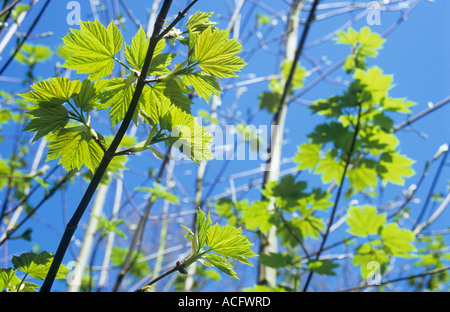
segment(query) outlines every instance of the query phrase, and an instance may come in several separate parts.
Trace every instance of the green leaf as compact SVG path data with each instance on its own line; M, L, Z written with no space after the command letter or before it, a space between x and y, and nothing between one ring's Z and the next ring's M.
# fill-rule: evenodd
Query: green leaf
M212 76L205 74L201 72L196 72L194 73L183 76L183 80L187 86L192 86L199 96L200 97L205 99L208 104L209 100L213 94L220 97L221 91L220 86L216 78Z
M351 168L348 172L348 178L352 187L359 191L364 191L368 187L375 187L377 183L377 177L378 179L377 173L375 167L369 167L366 163L362 162L361 163Z
M206 215L200 208L197 213L197 225L196 223L197 228L196 232L198 241L198 249L200 249L204 247L207 243L207 233L212 223L212 221L209 215L207 217Z
M289 253L274 253L270 252L269 254L261 254L260 259L261 264L262 264L269 267L277 269L284 268L284 267L292 265L293 261L293 255Z
M210 250L215 252L225 257L234 259L246 264L251 265L247 258L257 256L250 248L253 244L250 243L246 237L241 234L241 229L233 227L228 225L222 226L216 223L216 224L208 228L206 238L206 244L209 246Z
M3 287L4 288L6 292L12 292L17 291L17 288L21 282L21 280L14 274L16 274L16 270L9 268L6 269L0 268L0 291L3 291Z
M312 260L308 262L308 266L311 271L314 272L318 274L325 275L336 276L336 274L334 271L335 268L339 267L339 264L334 263L332 260Z
M113 126L122 121L125 116L132 99L134 92L135 86L127 81L127 79L119 78L112 79L106 80L102 87L103 91L98 97L100 104L97 104L98 110L109 109L109 115L110 119ZM137 108L134 118L135 122L137 119L137 112L139 108Z
M53 132L56 132L65 127L69 120L68 112L67 109L62 106L55 106L51 107L40 107L29 112L28 113L34 117L26 126L24 130L27 131L36 131L36 135L33 139L33 142L46 135Z
M168 118L165 118L169 125L169 129L171 132L171 137L174 138L174 147L179 149L184 154L198 164L202 160L214 159L210 148L212 138L205 127L199 125L196 119L190 114L183 111L179 108L172 105Z
M87 112L91 111L97 104L98 99L98 95L101 91L103 86L107 81L97 81L91 85L91 81L89 79L85 79L82 83L79 93L73 96L74 101L77 107L81 108L82 111Z
M266 232L271 229L273 224L269 221L272 215L268 210L269 201L265 200L255 201L252 205L242 207L244 208L242 210L241 220L245 226L246 229L254 231L259 230L263 232Z
M167 67L169 66L176 55L175 53L162 53L162 54L155 56L152 60L151 65L149 71L149 75L155 76L160 75L166 74L171 72Z
M33 252L24 253L19 256L13 256L11 261L15 268L28 274L33 277L41 280L45 278L52 262L53 255L45 251L40 252L42 253L37 254ZM61 265L56 276L57 279L65 279L69 271L65 266Z
M166 187L156 182L153 184L153 188L142 187L138 187L137 190L149 192L157 197L170 202L170 203L177 204L179 203L178 197L175 195L167 191Z
M242 51L241 44L237 41L233 39L228 39L230 33L226 30L213 30L210 26L198 36L195 47L195 55L202 70L209 74L218 78L236 77L235 72L240 70L246 63L240 58L235 55L241 51Z
M295 156L293 160L294 162L298 163L297 169L300 170L309 169L309 172L313 170L319 161L320 157L321 144L315 144L306 142L298 147L298 152Z
M362 278L365 279L368 277L368 274L373 272L373 268L371 263L378 263L380 266L380 273L383 274L386 268L389 263L389 259L385 251L381 249L375 249L371 244L367 243L362 245L357 248L357 252L353 258L353 265L359 265Z
M149 40L147 39L146 34L141 25L139 29L133 38L130 46L125 43L125 56L127 61L129 65L135 69L140 71L142 69L145 59L149 44ZM159 41L164 43L164 40ZM156 49L155 54L156 56Z
M59 161L68 172L73 169L80 170L83 165L90 169L93 173L100 162L103 155L103 151L98 144L93 138L88 128L84 126L80 126L78 127L74 127L62 129L56 134L52 134L49 138L50 144L49 142L47 157L46 161L53 160L61 157Z
M52 53L51 49L49 47L42 45L37 45L29 44L25 42L22 46L19 52L15 55L14 59L22 64L26 64L33 65L37 63L45 61L51 57Z
M48 107L60 105L65 103L69 101L74 95L79 93L81 88L81 82L78 80L72 81L65 77L56 77L51 79L48 81L44 80L37 83L32 86L33 91L28 92L20 95L23 99L32 103L37 104L41 107Z
M366 237L370 235L379 233L380 228L384 226L386 222L386 214L378 215L376 207L365 205L363 208L359 207L352 207L348 210L348 214L346 218L347 222L350 227L349 232L354 235L362 237Z
M398 224L396 223L391 223L391 224L384 226L381 231L380 235L386 247L390 250L393 255L398 256L402 256L406 257L411 252L416 250L412 242L414 242L415 236L413 232L405 229L399 229Z
M381 155L379 163L377 167L377 171L385 185L388 181L389 182L400 185L404 185L404 177L411 177L415 172L412 168L412 164L414 164L414 161L403 155L399 155L398 151L388 153L384 153Z
M344 169L345 165L343 161L337 161L330 151L328 151L323 159L321 157L315 170L315 173L322 174L322 180L325 184L331 182L335 180L337 184L340 184Z
M190 35L193 33L198 33L202 32L209 27L211 27L217 24L217 22L213 22L209 20L213 13L214 12L207 13L198 11L192 15L189 19L186 24L187 30L189 31Z
M281 99L281 95L279 93L275 92L264 92L259 95L259 107L262 111L262 109L267 109L268 112L272 114L276 113L277 110Z
M89 79L93 81L97 79L103 78L112 72L114 65L114 57L121 49L123 40L122 36L118 28L114 24L112 20L106 29L97 19L93 22L81 22L80 30L71 29L71 33L67 34L63 39L66 49L71 53L62 66L75 70L81 74L89 74Z
M274 198L277 205L282 209L286 209L290 206L297 206L297 200L306 195L302 192L306 187L306 182L303 181L295 182L295 177L291 175L283 176L280 182L276 181L272 181L266 184L263 189L262 194L267 198Z
M228 262L225 258L215 254L207 254L202 257L202 259L201 263L205 264L204 261L208 262L217 268L221 271L234 278L238 279L238 277L236 273L233 269L233 268L232 264Z

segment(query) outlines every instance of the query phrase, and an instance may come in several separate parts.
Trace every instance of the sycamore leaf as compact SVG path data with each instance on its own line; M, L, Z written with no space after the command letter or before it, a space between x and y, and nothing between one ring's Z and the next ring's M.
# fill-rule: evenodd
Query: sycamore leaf
M132 39L130 46L125 43L125 57L129 65L135 69L140 70L142 69L145 59L149 43L149 41L146 36L146 34L141 25L138 31Z
M377 168L377 172L381 177L384 184L388 182L400 185L404 185L404 177L408 177L412 176L415 172L412 168L412 164L414 164L414 161L403 155L399 155L398 151L390 153L383 153L380 158Z
M269 254L261 254L260 260L263 265L273 268L277 269L292 265L293 263L293 255L289 253L274 253L270 252Z
M212 223L212 221L208 213L208 217L203 211L199 209L197 215L197 225L196 223L197 228L196 232L198 241L198 248L200 249L204 247L207 243L207 233Z
M366 163L362 162L362 163L352 168L348 172L348 178L352 187L359 191L364 191L368 186L375 187L377 182L377 173L375 167L368 167Z
M97 81L93 85L89 79L85 79L82 83L80 90L78 94L74 95L73 99L77 107L81 108L82 111L88 112L92 110L96 105L98 99L98 95L101 91L101 87L104 83Z
M225 257L234 259L246 264L251 265L247 258L257 256L250 248L252 245L246 237L241 234L241 229L233 227L228 225L222 226L216 223L215 225L208 227L206 235L206 244L209 246L210 250L215 252Z
M15 268L28 274L33 277L41 280L45 278L50 267L53 257L53 255L45 251L40 252L42 253L37 254L33 252L24 253L19 256L13 256L11 261ZM65 266L61 265L56 276L57 279L65 279L69 271Z
M315 167L319 161L320 157L321 144L315 144L306 142L298 147L298 152L295 156L293 160L294 162L298 163L298 170L310 169L308 170L312 171Z
M187 30L189 31L190 35L193 33L199 33L203 31L209 27L213 26L217 24L217 22L213 22L209 20L213 13L214 12L207 13L198 11L192 15L189 19L186 24Z
M332 260L312 260L308 262L308 266L311 271L314 272L318 274L325 275L336 276L336 274L334 271L335 268L339 267L339 264L334 263Z
M229 32L226 30L213 30L210 26L198 36L195 47L195 55L202 70L209 74L218 78L236 77L235 71L239 71L246 63L240 58L235 55L241 51L242 51L241 44L237 41L233 39L229 39Z
M160 198L174 204L178 204L179 202L178 197L172 193L168 192L164 186L156 182L155 182L152 188L144 187L138 187L137 190L144 191L154 195L158 198Z
M412 242L414 242L415 236L413 232L405 229L399 229L398 224L396 223L391 223L391 224L384 226L381 231L380 235L386 247L390 250L393 255L398 256L408 256L409 252L415 251L416 250Z
M62 66L75 70L81 74L90 74L89 79L94 80L99 79L111 74L114 66L114 57L121 50L123 39L119 30L112 21L106 29L97 19L93 22L81 22L80 30L71 29L71 33L67 34L63 39L66 49L71 53Z
M68 112L67 109L62 106L55 106L53 107L40 107L29 112L34 118L27 124L24 130L27 131L36 131L36 135L33 139L33 142L46 135L52 132L56 132L65 127L69 120Z
M16 274L16 270L9 268L6 269L0 268L0 290L1 290L5 289L6 292L13 292L17 291L17 287L20 285L21 281L15 274Z
M393 111L401 113L411 113L410 107L416 105L416 103L409 101L408 102L405 98L401 98L397 99L388 97L387 98L383 98L380 103L383 109L389 111Z
M268 198L274 198L277 205L281 208L287 209L289 206L296 205L298 199L306 195L302 192L306 187L306 182L303 181L295 182L295 177L291 175L283 176L280 182L276 181L272 181L266 184L262 192L263 195Z
M88 128L84 126L77 127L65 128L54 134L49 137L49 147L46 161L53 160L61 157L59 161L68 172L73 169L80 170L83 165L90 169L93 173L100 162L103 155L103 151L98 144L93 138Z
M263 232L267 232L272 226L270 219L272 215L268 209L269 201L265 200L257 201L250 205L244 206L242 210L241 221L245 224L245 228L249 230L255 231L259 229L259 230Z
M353 265L359 265L362 278L365 279L367 278L369 273L373 273L373 266L370 265L373 263L377 263L380 267L380 273L383 274L386 268L389 263L389 259L387 253L382 249L378 249L374 248L371 244L367 243L362 245L357 248L357 252L353 258Z
M267 109L268 112L273 114L277 111L280 101L281 97L279 93L275 92L264 92L259 95L259 107L262 111L262 109Z
M166 68L169 66L176 55L175 53L163 53L153 57L149 70L148 74L154 76L166 74L170 72L170 70Z
M347 222L350 227L349 232L354 235L362 237L366 237L369 235L376 234L379 232L380 228L384 226L386 222L386 214L378 215L376 207L365 205L362 209L359 207L352 207L348 210L348 214L346 218Z
M202 257L201 262L202 263L206 265L209 263L214 266L221 271L234 278L238 279L238 277L236 273L233 269L233 265L226 260L227 259L223 257L212 253L213 254L207 254Z
M26 64L33 65L36 63L43 62L50 58L52 54L52 52L50 48L46 46L42 45L37 45L29 44L25 42L22 46L19 52L15 55L14 59L22 64Z
M341 180L343 173L345 165L343 161L336 161L335 157L333 157L332 153L328 151L324 158L320 158L317 166L314 173L322 174L321 178L324 183L328 183L334 181L339 184Z
M119 78L112 79L106 80L103 86L103 91L98 97L100 104L97 104L98 110L109 109L109 115L110 119L113 126L116 124L121 122L125 116L134 93L135 86L127 81L127 79ZM134 119L136 122L138 108L135 113Z
M174 139L174 147L179 149L184 154L198 164L202 160L214 159L210 148L212 138L206 129L206 128L198 124L197 120L190 114L183 111L177 107L172 105L171 111L168 114L167 123L170 127L171 135Z
M72 81L65 77L56 77L49 80L50 81L44 80L32 85L33 90L26 93L20 95L23 99L32 103L37 104L42 107L47 106L47 107L60 105L65 103L69 101L74 95L79 93L81 88L81 82L78 80Z
M209 100L212 95L220 96L221 90L218 82L216 78L212 76L205 74L201 72L197 72L183 76L183 80L187 86L192 86L199 96L200 97L205 99L208 104Z

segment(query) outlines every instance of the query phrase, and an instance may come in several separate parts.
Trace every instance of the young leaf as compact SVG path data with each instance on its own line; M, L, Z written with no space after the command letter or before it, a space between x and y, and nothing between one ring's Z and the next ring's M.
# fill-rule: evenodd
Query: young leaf
M45 251L38 254L31 252L25 253L18 256L13 256L11 261L15 268L28 274L33 277L41 280L45 278L50 267L53 257L53 255ZM61 279L65 278L69 271L66 267L61 265L58 271L56 278Z
M245 225L246 229L254 231L259 230L265 232L269 230L274 225L270 222L271 214L267 208L270 202L266 200L261 200L255 202L251 205L244 206L242 210L241 220Z
M194 33L198 33L202 32L209 27L211 27L217 24L216 22L213 22L208 19L212 16L213 12L207 13L198 11L192 15L189 19L186 24L187 29L190 34Z
M215 254L207 254L202 257L201 262L202 263L206 265L207 265L208 262L212 265L219 269L221 271L234 278L238 279L238 277L236 273L233 269L233 268L232 264L228 262L225 258Z
M251 265L247 258L257 256L250 248L253 244L251 244L245 236L242 236L240 228L235 228L229 225L221 226L216 223L216 224L208 228L206 238L206 244L209 246L210 250L215 252L225 257L235 259L243 263Z
M149 41L146 36L146 34L141 25L136 34L133 38L130 46L125 43L125 56L127 61L129 65L135 69L140 71L143 66L149 43ZM164 43L164 40L159 41Z
M202 70L211 75L219 78L236 77L235 71L239 71L246 63L240 58L235 55L241 51L242 51L241 44L237 41L233 39L228 39L229 35L229 32L225 30L213 30L210 26L199 35L195 47L195 55Z
M50 79L50 81L44 80L32 85L33 90L21 95L20 96L25 100L38 105L41 107L50 107L60 105L65 103L69 101L74 95L79 93L81 88L81 82L78 80L72 81L65 77L56 77Z
M348 210L348 214L346 219L348 224L350 227L349 232L354 235L362 237L366 237L369 235L376 234L379 232L380 228L384 226L386 222L386 214L379 215L376 208L372 206L366 205L362 209L359 207L352 207Z
M392 254L396 256L408 256L409 253L416 250L412 243L414 240L415 236L413 232L405 229L399 229L398 224L396 223L391 223L391 224L384 226L381 231L380 235L386 247L388 247Z
M314 144L306 142L298 147L298 152L295 156L293 160L294 162L298 163L298 170L310 169L308 170L312 171L315 167L319 161L320 157L321 144Z
M339 267L339 264L334 263L332 260L312 260L308 262L308 266L311 271L314 272L318 274L325 275L336 276L336 274L334 271L335 268Z
M153 186L153 188L141 187L137 188L137 190L149 192L157 197L170 202L170 203L177 204L179 203L178 197L171 193L167 191L165 187L160 184L156 182L155 182Z
M94 172L100 162L103 155L103 151L98 144L93 138L88 128L84 126L77 127L74 127L62 129L56 134L51 135L46 161L53 160L61 157L59 163L68 171L73 169L80 170L84 165L93 172Z
M135 86L127 81L127 79L121 78L114 78L106 81L103 86L103 91L98 97L100 104L97 105L97 109L101 110L105 109L109 109L109 115L111 122L113 126L116 124L121 122L125 116L132 98L133 96ZM137 109L133 120L137 119Z
M200 97L205 99L208 104L209 100L212 95L220 96L221 90L218 82L216 78L212 76L205 74L201 72L197 72L183 76L183 80L187 86L192 86L199 96Z
M71 29L71 33L67 34L63 39L66 49L71 53L62 66L75 70L81 74L90 74L88 79L92 80L103 78L112 72L114 65L114 57L121 50L123 39L119 30L112 21L106 29L97 19L93 22L81 22L80 30Z
M389 263L389 258L385 251L381 249L374 248L371 244L367 243L362 245L357 248L357 252L353 258L353 265L360 265L361 278L366 279L369 273L373 272L373 268L370 265L371 262L374 262L380 264L380 273L383 274L386 268Z
M51 107L40 107L36 109L29 112L34 118L27 124L24 130L27 131L36 131L36 135L33 139L33 142L46 135L52 132L56 132L65 127L69 120L68 112L67 109L62 106L55 106Z

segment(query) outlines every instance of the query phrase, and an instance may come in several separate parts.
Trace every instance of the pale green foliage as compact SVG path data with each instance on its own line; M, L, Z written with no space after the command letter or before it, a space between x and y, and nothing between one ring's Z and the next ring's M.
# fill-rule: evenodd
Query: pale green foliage
M247 258L257 256L250 248L252 245L245 236L242 236L241 229L229 225L221 226L217 223L212 226L212 221L209 215L208 216L202 211L198 209L197 216L197 226L195 232L184 226L187 231L186 237L192 242L192 255L182 263L186 268L194 262L198 261L207 266L213 266L225 273L235 278L238 278L233 269L233 265L226 259L233 259L248 265L252 265Z
M33 108L29 113L32 118L24 130L36 132L34 140L45 137L50 141L47 160L52 160L60 157L60 163L68 170L80 170L83 165L94 172L103 156L103 151L108 148L102 136L92 128L90 112L106 110L112 126L121 123L128 110L136 88L136 82L145 60L150 41L141 26L129 45L125 43L124 52L128 66L119 61L115 56L122 48L124 42L120 30L111 22L106 28L98 20L91 22L81 22L79 30L73 30L63 38L65 62L63 66L76 71L80 74L89 74L88 78L82 81L65 78L52 78L48 81L42 81L32 85L32 91L22 95L23 99L34 104ZM220 96L221 91L218 79L234 76L246 63L237 55L242 49L240 43L233 39L229 39L228 31L221 31L213 27L216 23L209 20L212 13L197 12L187 22L187 31L183 33L174 32L168 40L178 40L188 47L188 60L178 64L173 64L176 53L163 53L166 46L164 39L157 42L148 73L153 81L145 86L133 116L134 123L138 124L140 118L151 125L152 129L147 139L129 148L130 152L140 152L149 149L160 158L165 158L152 145L163 141L166 147L174 144L182 153L196 162L213 158L210 148L212 138L204 127L200 125L191 113L192 100L188 95L194 91L207 102L213 95ZM115 62L119 63L130 71L127 78L113 78L101 79L112 74ZM78 122L75 126L68 121ZM183 37L186 32L189 36Z
M26 277L29 276L39 280L43 280L47 274L53 259L53 255L45 251L43 251L38 254L33 252L24 253L19 256L13 256L11 261L14 267L15 268L0 269L0 291L13 292L36 292L39 286L31 282L24 281ZM61 264L56 276L57 279L65 279L70 270ZM18 270L26 274L21 279L16 275Z

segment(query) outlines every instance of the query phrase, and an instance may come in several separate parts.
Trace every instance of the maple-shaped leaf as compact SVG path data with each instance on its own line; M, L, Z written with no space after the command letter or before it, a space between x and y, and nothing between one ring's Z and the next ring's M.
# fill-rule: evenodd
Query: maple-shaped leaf
M56 77L49 80L50 81L44 80L39 82L31 86L33 90L21 95L20 96L25 100L38 105L41 107L50 107L54 106L61 105L67 102L75 95L79 93L82 85L79 80L72 81L65 77Z
M79 126L77 127L65 128L54 134L49 137L49 147L46 161L54 160L60 157L59 164L62 164L63 168L69 171L73 169L80 170L84 164L85 166L94 172L100 162L103 155L102 149L94 139L88 128L84 126Z
M386 222L386 214L379 215L377 211L376 207L365 205L363 208L359 207L352 207L348 210L348 214L346 218L347 222L350 227L349 232L354 235L362 237L366 237L369 235L377 234L379 232L380 228L384 226Z
M191 74L186 75L182 78L184 82L187 86L192 86L199 96L200 98L204 98L208 104L209 100L213 94L220 97L221 91L220 86L216 78L210 75L200 72L196 72Z
M293 160L294 162L298 163L297 170L303 170L308 168L310 172L316 166L319 161L320 157L321 144L314 144L306 142L298 147L298 152L295 156Z
M105 82L102 86L102 91L98 97L100 104L96 105L97 109L101 110L105 109L109 109L109 115L111 122L113 126L116 124L121 122L125 116L132 99L134 93L135 85L131 83L126 79L122 78L112 78L114 79L105 80ZM137 116L138 109L136 109L135 114L133 119L136 120Z
M386 247L388 247L391 253L396 256L401 256L405 257L409 256L409 253L416 250L413 244L415 238L415 234L411 231L404 229L400 229L397 223L391 223L391 224L384 226L381 231L380 235Z
M206 128L200 125L194 117L190 114L185 112L174 105L172 105L166 119L168 124L170 125L169 129L171 131L171 135L174 139L173 143L174 147L179 149L183 154L189 157L198 164L202 160L214 159L210 148L212 138Z
M404 177L411 177L416 172L412 168L414 161L403 155L400 155L398 151L392 152L386 152L382 153L381 157L376 169L384 184L388 182L400 185L404 185Z
M379 265L380 273L383 274L386 268L389 263L389 259L388 255L384 250L380 248L376 248L369 243L367 243L362 245L357 248L357 252L353 258L353 265L360 265L360 271L362 279L367 279L369 273L373 273L374 269L371 264Z
M68 112L67 109L62 106L55 106L51 107L40 107L29 112L28 113L34 117L26 126L24 130L27 131L36 131L36 135L33 139L33 142L46 135L53 132L56 132L65 127L69 120Z
M236 71L240 71L242 67L247 64L239 57L235 55L242 50L241 44L237 41L233 39L229 39L229 32L226 30L213 30L210 26L199 35L195 45L195 55L201 69L207 73L218 78L236 77Z
M97 19L93 22L87 22L81 21L80 30L71 29L71 33L67 34L63 39L66 48L70 53L63 66L67 68L75 70L81 74L89 74L89 79L94 80L104 77L112 73L114 65L114 57L121 50L123 39L119 30L112 21L107 28L101 24Z

